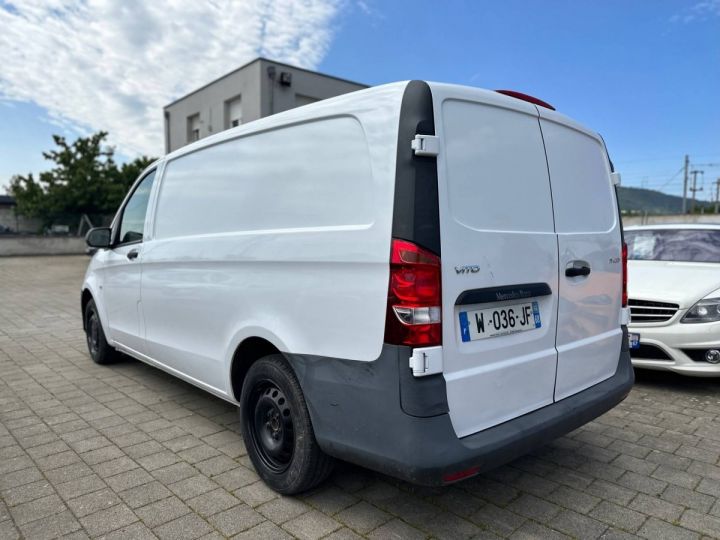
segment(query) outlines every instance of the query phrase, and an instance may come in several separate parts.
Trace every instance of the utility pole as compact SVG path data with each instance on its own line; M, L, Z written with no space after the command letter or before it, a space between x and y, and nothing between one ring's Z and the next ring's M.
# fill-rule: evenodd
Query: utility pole
M716 183L716 187L715 206L715 214L716 214L720 213L720 178L718 178L715 183Z
M691 208L690 213L693 214L695 209L696 199L696 191L703 191L703 187L697 188L696 179L698 174L704 174L704 171L698 170L693 170L689 172L693 177L692 188L689 189L692 193Z
M683 193L682 210L682 214L685 214L687 210L687 195L688 183L689 161L689 156L685 154L684 167L684 182Z

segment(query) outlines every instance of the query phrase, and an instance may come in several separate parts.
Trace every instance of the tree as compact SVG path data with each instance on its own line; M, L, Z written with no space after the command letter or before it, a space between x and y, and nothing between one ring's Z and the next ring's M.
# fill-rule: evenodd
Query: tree
M97 219L115 212L132 183L144 168L155 160L144 155L118 167L114 160L114 148L103 144L108 134L102 131L88 137L80 137L70 145L63 136L53 135L55 149L43 153L44 157L56 165L50 170L39 174L37 181L31 173L26 176L16 175L11 179L9 191L16 199L18 212L29 217L40 218L45 226L58 223L74 225L82 214L86 214Z

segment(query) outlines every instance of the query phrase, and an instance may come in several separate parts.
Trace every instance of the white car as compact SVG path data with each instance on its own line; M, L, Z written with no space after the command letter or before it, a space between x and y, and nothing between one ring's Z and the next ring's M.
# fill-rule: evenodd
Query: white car
M635 367L669 371L696 376L720 376L720 225L679 224L630 227L625 228L625 239L628 246L628 287L631 322L629 329L631 356Z
M621 227L615 189L617 181L601 138L533 97L456 86L414 81L381 86L307 105L231 129L179 149L154 163L136 182L110 228L93 229L86 239L97 251L89 265L81 296L90 355L98 363L106 363L117 349L240 406L241 428L250 458L264 481L283 494L311 489L329 473L333 456L417 483L435 485L455 482L518 456L597 417L620 402L630 390L634 378L627 343Z

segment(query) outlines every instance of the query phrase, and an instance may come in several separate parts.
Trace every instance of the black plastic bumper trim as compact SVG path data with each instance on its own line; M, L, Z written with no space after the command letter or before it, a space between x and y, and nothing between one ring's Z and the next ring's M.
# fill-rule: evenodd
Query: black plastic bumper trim
M360 362L300 355L286 355L297 374L305 396L318 443L325 452L336 457L416 484L441 485L445 475L472 468L482 471L497 467L579 427L601 415L622 401L628 394L634 382L634 374L627 346L627 329L623 327L624 338L615 374L606 380L565 399L499 425L460 439L455 435L448 413L427 417L408 415L402 408L401 386L398 370L406 366L408 348L385 345L379 358L373 362ZM447 398L435 395L438 404Z

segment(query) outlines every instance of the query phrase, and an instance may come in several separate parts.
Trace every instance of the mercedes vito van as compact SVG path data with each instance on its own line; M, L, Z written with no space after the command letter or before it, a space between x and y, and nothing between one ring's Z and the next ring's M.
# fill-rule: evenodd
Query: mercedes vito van
M522 94L414 81L366 89L278 114L211 136L167 155L148 168L135 183L110 227L90 231L86 240L96 249L82 287L82 312L90 355L96 363L107 363L118 350L240 406L242 437L258 474L279 493L298 493L324 480L335 457L422 485L449 484L510 460L597 417L624 399L634 381L626 335L625 257L613 173L602 139L537 99Z

